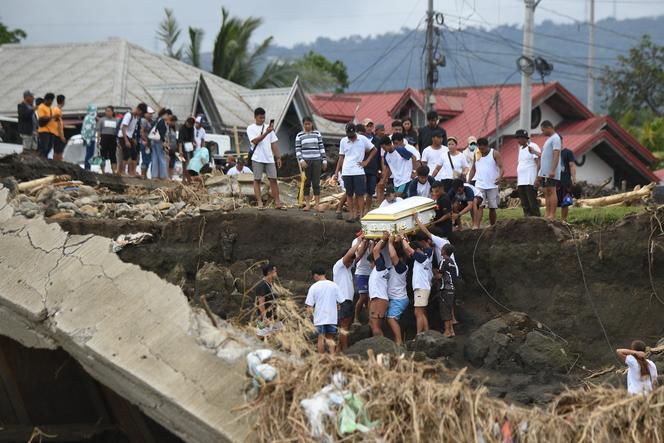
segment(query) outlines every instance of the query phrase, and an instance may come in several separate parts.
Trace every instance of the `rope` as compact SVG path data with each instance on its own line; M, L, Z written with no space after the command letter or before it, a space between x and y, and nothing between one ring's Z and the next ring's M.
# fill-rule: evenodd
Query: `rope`
M590 303L592 309L599 323L605 339L609 348L610 353L615 355L614 352L615 347L613 346L593 300L589 289L584 269L582 263L580 252L578 245L577 240L569 224L564 225L567 227L574 242L577 259L581 273L582 279L584 286L586 295Z

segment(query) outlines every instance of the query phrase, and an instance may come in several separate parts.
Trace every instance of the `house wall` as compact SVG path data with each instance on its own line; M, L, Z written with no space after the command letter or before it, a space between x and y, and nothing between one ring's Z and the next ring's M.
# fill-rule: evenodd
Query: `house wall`
M554 110L548 104L544 103L539 106L541 110L542 114L541 121L548 120L552 122L554 126L558 126L563 120L563 117ZM521 129L519 123L519 117L517 116L512 122L504 127L500 128L500 133L503 135L512 135L517 131L515 130ZM529 133L534 134L540 134L541 130L539 126L535 129L529 129Z
M591 150L585 154L586 158L584 165L580 167L578 165L576 175L578 181L585 181L590 184L597 185L603 184L607 178L612 178L608 186L614 186L614 169L601 159L596 153ZM576 159L580 161L582 159Z

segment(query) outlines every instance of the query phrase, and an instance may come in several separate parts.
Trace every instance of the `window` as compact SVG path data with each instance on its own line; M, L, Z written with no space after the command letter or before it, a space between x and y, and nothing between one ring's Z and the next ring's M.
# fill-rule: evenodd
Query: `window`
M542 114L540 106L535 108L531 110L531 130L534 129L538 128L541 122L542 118Z

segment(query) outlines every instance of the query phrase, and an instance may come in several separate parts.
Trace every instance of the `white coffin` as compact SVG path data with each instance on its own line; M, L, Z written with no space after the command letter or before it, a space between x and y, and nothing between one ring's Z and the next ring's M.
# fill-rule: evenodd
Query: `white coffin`
M434 200L424 197L411 197L382 208L378 208L371 211L361 219L362 228L363 232L367 238L377 238L382 237L384 231L392 233L398 233L402 231L409 233L418 229L413 217L416 213L423 224L429 224L435 218L435 208L436 204Z

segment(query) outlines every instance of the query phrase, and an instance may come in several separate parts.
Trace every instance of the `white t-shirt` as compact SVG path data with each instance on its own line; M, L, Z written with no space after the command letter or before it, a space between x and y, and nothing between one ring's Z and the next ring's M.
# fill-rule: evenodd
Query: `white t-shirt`
M339 286L334 282L327 280L323 280L315 283L310 287L305 302L307 306L314 307L314 325L336 325L338 321L338 313L337 304L342 302L341 292Z
M437 236L433 234L431 237L434 244L434 252L436 256L436 259L439 264L442 263L442 249L445 245L451 243L446 238ZM457 269L457 275L459 272L459 268L455 258L455 254L452 254L450 257L454 262ZM464 186L470 186L469 184Z
M243 166L242 171L239 171L236 166L235 166L228 170L227 175L230 176L241 174L252 174L252 173L251 169L246 166Z
M421 155L418 149L416 148L412 145L406 143L405 146L405 148L411 152L415 157L417 161L420 161L421 159Z
M132 112L126 112L123 117L121 125L119 130L118 137L123 138L124 136L121 128L126 126L126 134L130 141L133 137L136 125L138 119L133 116Z
M385 267L384 259L381 257L376 261L376 265L372 270L370 275L368 284L369 290L369 295L370 299L378 298L388 300L388 290L389 268ZM378 265L380 261L381 266Z
M371 265L368 260L368 257L373 246L373 242L369 241L367 248L364 253L360 258L356 258L355 265L355 275L362 275L366 276L370 275L371 271ZM355 246L355 244L360 240L356 237L353 241L351 246Z
M443 165L438 173L434 178L439 181L445 168L443 163L449 163L449 160L447 158L447 154L449 151L448 147L443 145L439 148L435 150L432 146L426 147L422 153L421 161L426 163L430 170L430 175L433 175L434 169L439 165Z
M410 181L413 168L412 159L405 159L396 149L392 152L386 152L384 159L392 174L393 181L396 188Z
M193 128L194 132L194 140L195 146L196 148L200 148L204 142L205 137L206 133L204 128L201 126L200 130L195 127Z
M412 281L413 289L431 289L431 281L433 276L432 263L433 251L426 249L425 252L420 252L427 257L423 262L420 262L416 259L414 260Z
M342 301L349 300L353 301L354 293L354 289L352 275L351 270L344 265L343 259L339 259L333 266L333 280L338 286L341 292Z
M357 134L355 140L351 142L347 137L342 138L340 142L339 154L344 156L343 164L341 174L344 176L365 175L364 170L360 164L364 160L365 154L375 147L364 135Z
M627 377L627 389L630 394L638 394L642 393L646 394L652 391L652 380L657 378L657 369L654 363L650 360L646 360L648 364L650 375L643 378L641 376L640 367L636 358L632 355L628 355L625 360L626 365L628 366Z
M529 141L529 145L535 153L531 153L527 147L518 146L519 151L517 171L517 186L528 185L533 185L537 177L538 170L536 161L542 153L538 145Z
M416 190L417 196L431 198L431 186L428 179L424 184L423 184L419 182L419 179L416 184Z
M263 163L275 163L274 156L272 152L271 143L279 141L274 131L273 131L254 147L252 158L252 161ZM260 126L255 124L252 124L247 127L246 132L250 141L260 136L269 126L264 124Z
M397 299L404 299L408 298L407 291L407 282L408 266L401 261L396 265L391 267L390 270L388 282L388 297L390 300Z
M457 151L456 155L449 154L448 161L451 156L454 171L461 174L464 169L470 168L471 165L467 161L465 156ZM450 177L445 178L453 178L453 175L450 170Z
M396 197L394 201L390 202L386 199L383 200L379 206L381 208L385 207L403 200L404 199L400 197Z

